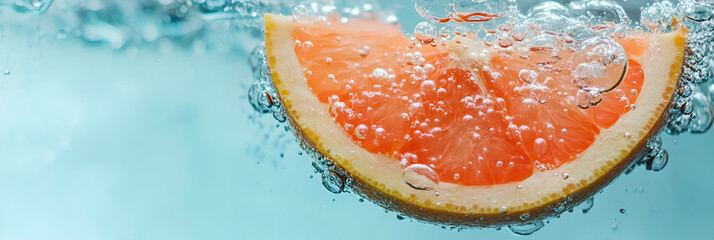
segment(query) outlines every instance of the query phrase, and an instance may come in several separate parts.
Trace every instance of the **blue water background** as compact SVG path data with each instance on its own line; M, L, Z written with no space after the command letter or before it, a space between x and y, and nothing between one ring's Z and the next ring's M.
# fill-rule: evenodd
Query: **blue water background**
M711 239L714 190L711 173L714 168L714 133L663 138L671 160L663 171L655 173L640 169L619 178L596 197L594 206L589 213L566 213L529 237L516 236L508 230L452 230L409 220L398 220L396 216L353 194L334 195L324 189L307 156L299 154L299 148L271 117L254 114L246 98L247 87L252 80L244 52L194 54L183 51L140 47L129 51L88 45L78 41L53 39L22 28L4 27L0 34L0 71L9 70L10 75L0 75L0 239L360 239ZM414 16L408 0L401 15ZM47 20L41 17L27 17L28 25ZM413 24L414 17L406 19L405 25Z

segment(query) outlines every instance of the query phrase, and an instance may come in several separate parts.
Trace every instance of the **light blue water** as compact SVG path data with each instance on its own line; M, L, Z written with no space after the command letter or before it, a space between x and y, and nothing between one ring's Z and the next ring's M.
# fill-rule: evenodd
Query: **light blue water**
M10 75L0 75L0 239L333 239L523 239L507 230L471 230L455 231L408 220L402 220L367 201L361 203L355 194L334 195L324 189L307 156L298 154L300 148L269 117L255 114L246 99L247 88L252 81L245 51L191 53L178 49L143 47L115 50L105 45L93 46L80 41L43 36L33 27L50 21L46 15L25 17L17 21L30 28L0 23L0 72L8 70ZM595 204L589 213L567 213L527 238L540 239L709 239L714 213L711 204L714 193L711 178L714 132L664 138L670 158L667 168L655 173L640 168L618 179L595 198ZM407 6L399 13L413 10L408 1L401 1ZM9 13L10 9L1 7L0 14Z

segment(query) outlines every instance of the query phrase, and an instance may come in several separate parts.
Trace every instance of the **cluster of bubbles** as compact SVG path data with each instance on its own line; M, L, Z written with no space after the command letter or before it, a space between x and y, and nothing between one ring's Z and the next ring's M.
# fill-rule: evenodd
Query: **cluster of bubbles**
M105 45L115 49L129 49L139 45L150 46L157 46L163 50L168 50L178 48L200 53L208 51L226 52L231 51L249 51L257 42L262 32L263 14L268 12L277 13L288 13L296 2L292 0L149 0L127 1L105 0L66 0L62 1L44 0L2 0L0 5L12 8L15 15L42 15L53 20L40 22L38 28L44 35L58 39L77 38L91 44ZM24 19L16 17L11 19Z
M653 4L644 11L648 13L642 22L654 26L655 30L660 30L656 24L659 15L651 13L657 11L679 13L682 17L683 24L691 30L687 40L687 47L685 60L676 94L676 99L669 111L670 117L664 130L669 134L676 135L687 132L696 133L704 133L710 128L714 119L714 110L712 104L714 100L714 81L712 81L714 68L714 57L711 53L714 49L714 21L712 16L714 12L714 1L699 1L689 0L680 2L677 6L665 1L659 4Z
M637 95L636 91L626 93L617 88L624 77L628 62L624 49L614 39L624 37L626 33L633 31L664 33L674 30L672 19L678 19L690 30L682 75L664 130L668 134L676 135L687 132L704 133L709 129L714 118L714 82L710 81L714 67L714 56L707 53L714 51L714 1L704 0L683 0L675 4L668 1L658 1L642 7L640 23L631 20L621 5L609 0L580 0L570 2L567 6L553 1L543 1L523 11L516 1L459 0L440 1L416 0L416 9L427 20L416 25L413 37L414 43L412 64L423 68L418 48L422 45L436 45L440 42L473 33L488 47L509 49L524 59L535 57L544 59L546 67L549 60L559 59L564 48L572 52L569 61L573 83L579 90L575 97L575 104L581 108L596 106L603 100L602 94L612 91L631 109L636 108L625 98L626 94ZM249 98L256 112L271 113L280 123L288 120L273 88L265 59L265 48L260 46L251 53L251 63L257 80L250 89ZM322 173L323 185L332 193L346 192L350 182L348 175L307 144L302 145L315 160L313 164L318 172ZM635 162L626 172L630 172L637 166L644 165L646 170L661 171L668 163L668 153L662 146L662 139L656 135L650 138ZM431 166L422 164L406 164L403 177L406 183L413 188L421 190L433 190L438 196L438 177ZM295 15L319 15L341 12L343 22L373 8L366 5L353 8L340 8L315 3L299 5L292 10ZM533 99L542 104L547 103L553 93L549 88L537 80L541 70L522 69L517 77L525 84ZM545 226L542 220L530 220L528 214L523 214L523 224L508 226L511 231L520 235L528 235ZM579 205L583 213L588 212L594 203L592 197ZM552 210L559 214L573 209L565 209L565 202ZM382 20L397 21L394 16ZM624 138L632 137L625 133Z
M562 51L574 51L573 55L569 58L573 82L580 89L575 97L575 103L582 108L598 105L602 100L602 94L616 89L623 77L627 66L627 57L623 48L613 38L622 37L630 29L630 20L622 7L611 1L584 0L571 2L567 6L554 1L543 1L522 12L515 1L487 1L453 0L450 1L417 1L417 9L422 16L429 20L418 24L414 30L414 37L421 43L434 45L437 39L447 40L464 32L478 33L485 45L516 52L522 59L537 58L541 67L536 71L529 69L520 70L519 79L525 83L532 99L544 105L552 96L553 91L543 84L548 80L538 82L539 72L549 72L548 67L563 58ZM462 18L465 16L479 16L479 18ZM622 95L621 100L628 100Z

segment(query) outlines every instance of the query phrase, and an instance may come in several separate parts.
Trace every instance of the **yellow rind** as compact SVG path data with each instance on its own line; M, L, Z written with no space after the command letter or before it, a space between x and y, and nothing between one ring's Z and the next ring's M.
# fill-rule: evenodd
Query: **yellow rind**
M265 18L266 30L266 49L273 82L299 139L342 169L352 179L351 190L387 209L396 211L419 220L456 226L474 226L483 227L521 223L546 218L568 209L593 195L630 166L651 136L658 133L663 123L678 80L684 55L686 29L655 37L647 53L635 59L642 64L645 80L635 105L636 109L625 113L611 128L603 129L589 149L582 153L580 157L556 169L543 172L537 171L525 181L491 186L465 186L448 183L439 183L439 196L430 191L420 191L407 186L402 179L402 169L398 162L385 156L371 153L355 144L332 119L327 112L328 106L318 101L307 86L305 77L294 50L292 35L297 23L289 17L267 14ZM519 217L526 213L531 216L524 221ZM561 177L564 172L568 173L568 179ZM629 134L629 138L624 137L625 133ZM507 211L502 214L503 206Z

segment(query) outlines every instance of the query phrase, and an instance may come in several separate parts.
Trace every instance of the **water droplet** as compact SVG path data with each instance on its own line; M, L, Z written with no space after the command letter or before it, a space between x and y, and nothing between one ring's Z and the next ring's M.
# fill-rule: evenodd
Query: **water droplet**
M521 235L529 235L541 229L545 225L543 221L536 221L534 222L509 226L509 228L514 234Z
M323 185L329 192L337 194L342 192L344 190L345 186L345 181L344 177L343 177L335 171L331 169L327 169L329 170L322 172L322 181Z
M417 190L436 190L438 183L438 174L430 167L426 165L422 164L411 164L405 168L403 175L403 179L406 184L413 188Z

